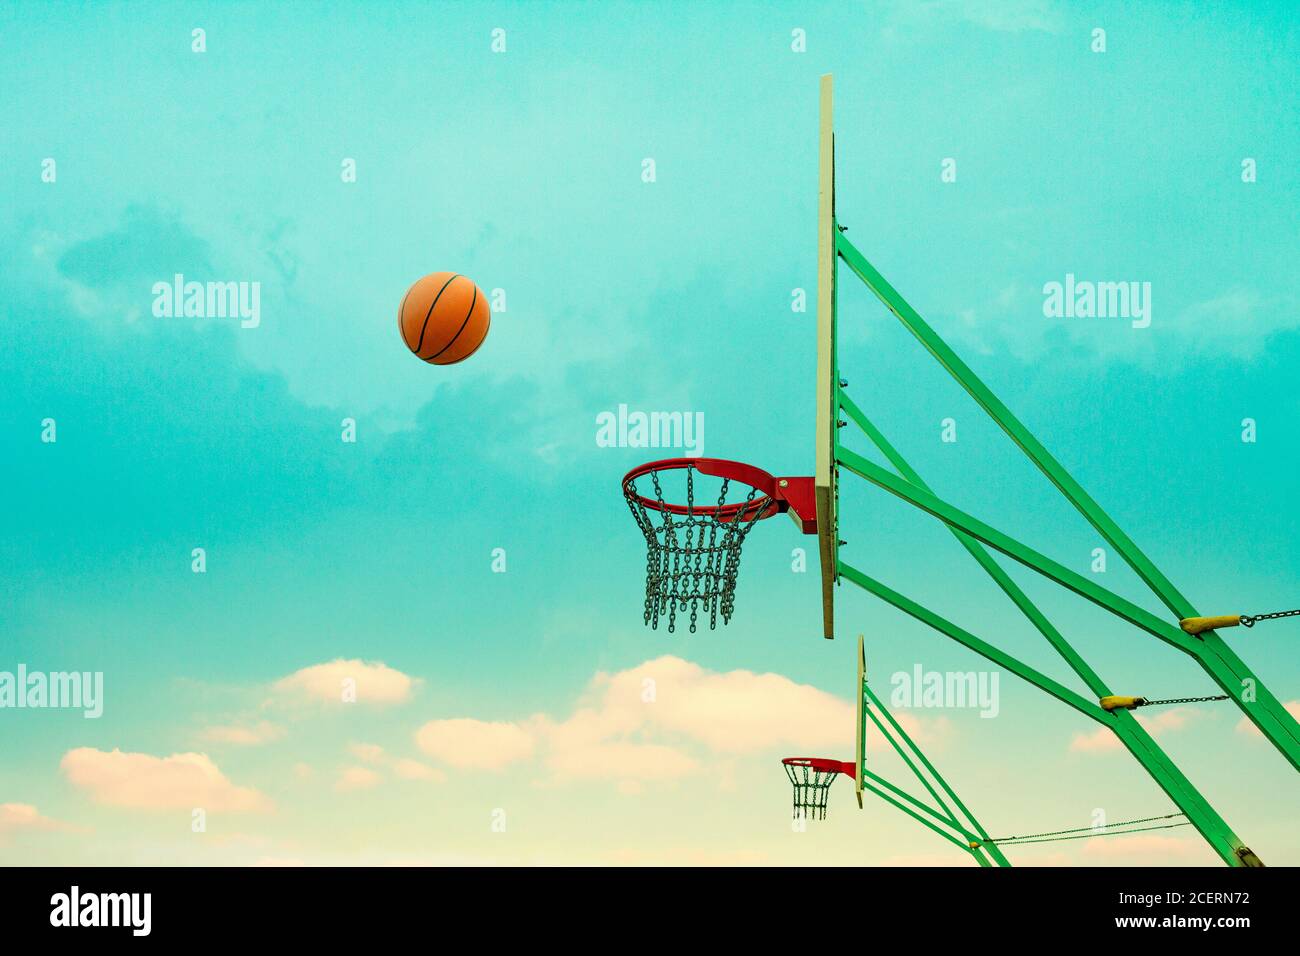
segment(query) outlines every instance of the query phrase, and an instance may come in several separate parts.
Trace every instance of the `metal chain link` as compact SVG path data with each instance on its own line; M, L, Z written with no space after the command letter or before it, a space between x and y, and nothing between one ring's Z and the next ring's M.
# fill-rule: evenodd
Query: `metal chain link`
M1215 696L1207 696L1176 699L1146 700L1145 705L1154 705L1175 704L1204 702L1228 700L1229 695L1219 695Z
M806 819L825 819L827 810L830 787L838 775L834 772L817 770L806 766L794 766L790 764L783 764L793 788L793 815L795 819L802 817Z
M1087 826L1018 836L1014 836L983 840L982 843L1008 843L1014 841L1027 840L1048 837L1056 837L1066 834L1071 834L1091 830L1107 830L1149 822L1176 818L1186 816L1182 811L1170 814L1137 819L1108 824L1100 828L1092 826ZM1096 835L1105 835L1100 833Z
M1300 609L1268 613L1250 616L1244 614L1240 618L1240 624L1248 628L1253 627L1255 623L1264 620L1268 620L1288 617L1300 615Z
M1085 833L1067 836L1052 836L1039 839L1032 839L1026 838L1009 840L990 840L981 842L1012 846L1048 842L1053 842L1084 839L1091 839L1095 837L1118 836L1150 831L1182 827L1192 825L1191 820L1183 822L1113 831L1107 829L1094 833Z
M755 522L768 513L767 500L755 502L760 490L751 486L743 501L732 506L734 513L725 521L713 513L699 514L695 502L695 468L687 465L685 514L674 514L665 503L658 471L649 472L660 522L658 527L631 482L624 487L626 501L647 543L645 623L655 629L661 617L666 616L669 633L675 632L677 612L690 612L689 631L696 632L701 611L707 611L711 630L716 628L719 613L726 624L734 611L734 596L743 541ZM728 507L726 500L732 479L722 478L716 509Z

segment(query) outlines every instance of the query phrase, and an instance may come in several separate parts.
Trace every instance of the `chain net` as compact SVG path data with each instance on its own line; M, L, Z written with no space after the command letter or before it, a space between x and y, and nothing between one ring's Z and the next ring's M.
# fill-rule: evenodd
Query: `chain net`
M675 632L677 613L689 611L689 630L696 633L699 615L707 615L710 629L716 628L719 615L728 624L734 609L734 598L743 542L756 521L768 515L771 499L751 486L742 502L726 502L732 479L722 478L715 507L726 510L720 515L696 510L695 468L688 465L685 470L685 514L674 513L665 502L658 470L639 477L650 479L657 508L645 505L633 479L624 483L625 499L647 543L646 587L644 621L656 630L661 618L666 617L668 632Z
M782 762L793 787L793 815L795 819L802 817L806 819L825 819L829 796L830 787L837 775L836 771L819 769L807 765Z

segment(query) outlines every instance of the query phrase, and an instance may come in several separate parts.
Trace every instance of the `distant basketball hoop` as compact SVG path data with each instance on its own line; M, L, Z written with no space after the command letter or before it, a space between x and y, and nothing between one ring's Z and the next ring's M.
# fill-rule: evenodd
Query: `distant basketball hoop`
M840 773L853 778L856 773L855 763L819 758L794 757L783 759L782 763L793 786L793 818L825 819L830 787Z

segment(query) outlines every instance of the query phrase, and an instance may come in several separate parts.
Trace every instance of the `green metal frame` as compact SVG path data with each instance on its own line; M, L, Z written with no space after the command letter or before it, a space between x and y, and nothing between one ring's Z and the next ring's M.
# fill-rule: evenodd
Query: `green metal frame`
M1086 698L850 565L837 555L837 574L1014 674L1111 730L1225 862L1233 866L1263 865L1128 710L1104 711L1096 700L1113 692L1005 571L988 549L998 551L1194 658L1295 769L1300 769L1300 725L1214 630L1188 636L1176 621L1200 615L1193 606L1028 430L848 240L834 224L834 274L841 259L996 422L1151 589L1176 618L1174 623L1160 618L937 497L841 387L838 366L834 370L834 421L845 417L860 428L890 464L889 470L835 441L835 463L940 520L1081 679L1096 699ZM1000 864L1008 864L963 806L970 827L962 825L950 811L945 818L872 775L862 785L978 856L983 848ZM873 717L878 709L901 735L901 731L863 681L863 691L875 706L864 710ZM933 774L933 769L908 739L907 744ZM961 807L953 792L935 773L944 791ZM832 295L832 312L837 312L837 295ZM938 816L946 830L932 822ZM919 806L930 820L915 812Z
M862 790L870 791L972 856L983 867L1011 865L964 803L870 688L864 671L859 669L859 726L857 730L857 767L861 776L858 782L860 804ZM865 743L868 721L875 726L927 791L937 807L927 804L865 767ZM946 802L942 794L946 794L953 807Z

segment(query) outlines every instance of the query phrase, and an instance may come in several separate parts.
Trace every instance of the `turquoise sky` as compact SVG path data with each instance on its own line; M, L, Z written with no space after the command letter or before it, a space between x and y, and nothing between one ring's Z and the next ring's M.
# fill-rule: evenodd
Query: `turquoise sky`
M858 813L844 783L826 824L793 835L779 757L816 746L848 759L851 719L810 740L807 714L835 714L852 690L853 642L821 640L817 574L791 573L792 548L816 549L784 520L758 528L747 543L732 624L691 636L642 628L644 549L617 487L624 471L659 452L596 445L596 415L619 407L704 413L706 454L748 460L778 474L812 473L816 316L791 310L792 291L816 286L817 77L835 73L839 215L851 238L1205 614L1270 611L1299 603L1300 319L1296 299L1297 19L1286 5L1001 3L8 4L0 13L0 329L0 443L4 464L0 669L103 670L106 714L0 710L0 862L963 862L960 855L882 804ZM1085 574L1102 541L873 298L843 273L841 366L854 395L943 496ZM1168 812L1167 801L1125 753L1072 744L1085 722L1004 674L998 718L957 710L911 711L933 757L989 829L1023 833ZM841 527L853 563L1064 680L1066 671L938 524L847 480ZM1295 774L1221 703L1165 717L1157 737L1266 863L1300 863ZM1122 692L1175 698L1215 692L1209 679L1170 649L1017 569L1013 573ZM444 269L506 293L485 346L461 366L426 367L402 346L394 316L409 284ZM863 630L877 688L900 670L984 670L978 658L847 587L839 591L845 638ZM174 276L261 283L261 325L153 316L151 286ZM1044 318L1041 289L1066 278L1152 283L1152 321ZM1214 862L1194 835L1166 835L1024 848L1023 863ZM289 675L338 660L383 664L416 683L380 706L314 701ZM1300 700L1294 624L1224 634L1284 702ZM180 794L169 803L77 775L66 755L81 748L138 755ZM488 768L418 736L429 723L464 718L490 742L532 740L530 753ZM230 786L258 792L273 808L212 810L207 834L191 832L191 779L167 759L192 752L211 761L198 791L221 805ZM625 713L618 675L658 676L665 693L713 695L672 720ZM1159 610L1113 554L1102 583ZM207 574L190 572L195 547L207 549ZM940 442L943 419L957 420L958 442ZM356 419L357 443L340 441L342 419ZM498 808L512 820L505 834L488 828Z

